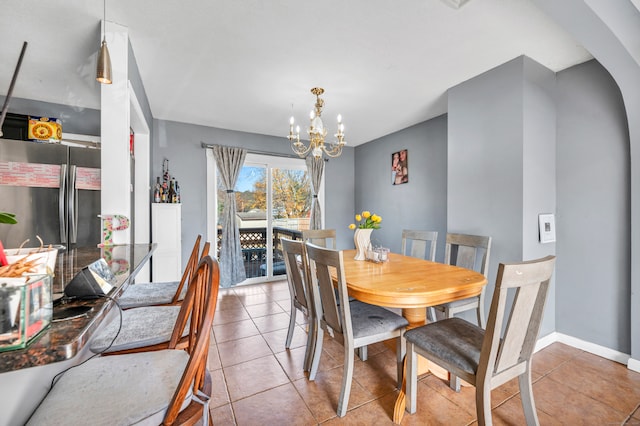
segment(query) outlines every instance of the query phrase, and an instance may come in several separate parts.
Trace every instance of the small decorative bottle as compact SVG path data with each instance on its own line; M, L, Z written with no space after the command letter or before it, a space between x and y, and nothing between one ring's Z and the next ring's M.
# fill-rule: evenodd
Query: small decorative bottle
M174 184L174 180L172 179L169 184L169 198L168 202L171 203L175 203L177 202L176 197L175 187Z
M181 204L181 198L180 189L177 179L175 182L175 183L176 202Z
M161 194L160 196L161 188L160 182L158 176L156 179L156 182L154 190L154 203L160 203L161 199Z

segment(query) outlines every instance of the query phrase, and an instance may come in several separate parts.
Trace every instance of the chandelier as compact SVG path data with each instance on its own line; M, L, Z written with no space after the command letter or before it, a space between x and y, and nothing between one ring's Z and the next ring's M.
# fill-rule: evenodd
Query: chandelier
M316 87L311 89L311 93L316 96L315 110L310 111L310 126L307 130L309 137L309 146L300 141L300 126L296 126L294 134L294 116L290 118L290 126L288 138L291 143L292 149L295 153L301 157L305 157L310 152L314 157L318 158L322 157L323 153L330 157L337 157L342 154L342 149L346 142L344 139L344 126L341 115L337 115L337 133L334 135L338 141L325 145L325 138L327 134L327 130L324 126L321 117L322 108L324 105L324 100L319 97L325 92L323 88Z

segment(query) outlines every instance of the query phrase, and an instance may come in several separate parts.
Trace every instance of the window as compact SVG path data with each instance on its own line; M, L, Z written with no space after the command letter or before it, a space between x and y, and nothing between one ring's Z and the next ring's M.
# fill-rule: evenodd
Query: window
M252 154L248 154L239 175L235 190L238 223L244 263L248 280L243 283L267 281L285 273L283 257L278 243L281 237L296 239L300 239L302 230L309 229L313 193L305 162L301 159ZM221 226L218 219L223 208L224 192L220 187L212 152L208 151L208 180L209 184L208 193L215 201L209 203L208 223L216 226L209 226L209 240L217 242L216 255L219 248L218 233ZM323 190L319 195L320 204L323 205Z

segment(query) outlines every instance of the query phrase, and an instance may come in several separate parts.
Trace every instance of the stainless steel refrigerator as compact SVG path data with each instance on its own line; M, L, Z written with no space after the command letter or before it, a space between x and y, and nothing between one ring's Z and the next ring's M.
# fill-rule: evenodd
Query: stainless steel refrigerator
M70 248L77 247L95 246L101 241L100 198L100 170L101 158L99 149L67 146L62 144L54 144L0 139L0 211L15 213L18 224L0 224L0 238L5 248L18 247L24 240L29 239L28 247L38 246L37 235L47 244L62 244Z

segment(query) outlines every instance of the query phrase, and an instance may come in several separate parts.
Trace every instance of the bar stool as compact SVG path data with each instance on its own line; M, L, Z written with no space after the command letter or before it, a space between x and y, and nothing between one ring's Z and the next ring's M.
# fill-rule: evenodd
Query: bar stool
M190 289L184 301L198 293L204 293L204 305L191 312L191 324L189 338L194 342L185 351L172 344L165 350L106 357L94 358L69 370L57 381L26 424L42 426L67 424L71 425L100 423L115 424L194 424L199 421L204 425L210 425L208 401L211 395L211 379L207 371L206 365L219 287L219 269L216 261L207 256L200 263L190 283Z
M186 266L180 281L139 283L131 285L122 293L118 299L119 306L123 309L127 309L146 306L174 305L179 304L184 297L186 290L184 287L194 272L200 259L208 254L210 242L205 243L203 250L202 255L199 254L201 235L198 235Z

